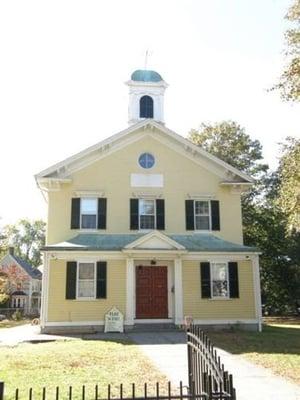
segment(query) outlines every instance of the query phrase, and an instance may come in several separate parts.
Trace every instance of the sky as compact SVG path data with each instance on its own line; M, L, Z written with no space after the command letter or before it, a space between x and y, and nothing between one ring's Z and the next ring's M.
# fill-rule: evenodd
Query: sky
M288 136L300 136L300 105L283 103L278 92L268 90L276 83L284 65L284 32L287 26L284 16L291 0L142 0L52 0L0 1L0 180L0 226L15 222L21 218L46 218L47 206L35 183L34 174L67 157L127 127L128 88L125 84L134 70L143 68L146 49L150 51L148 68L158 71L169 85L165 97L165 120L167 126L183 136L203 122L215 122L225 120L236 120L253 139L257 139L262 143L265 160L275 169L279 153L278 143Z

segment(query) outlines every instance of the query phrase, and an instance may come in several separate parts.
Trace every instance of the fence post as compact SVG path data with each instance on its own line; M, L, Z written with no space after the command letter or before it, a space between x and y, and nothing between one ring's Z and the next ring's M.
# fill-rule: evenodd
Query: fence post
M4 382L0 381L0 400L4 400Z

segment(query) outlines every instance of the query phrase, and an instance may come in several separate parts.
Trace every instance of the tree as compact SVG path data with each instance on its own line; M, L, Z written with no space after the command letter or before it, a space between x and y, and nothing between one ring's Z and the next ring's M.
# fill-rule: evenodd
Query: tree
M7 248L12 245L15 249L15 254L23 259L32 265L36 267L41 264L41 258L40 247L45 244L45 222L41 220L30 221L26 219L22 219L17 223L12 225L8 225L4 227L3 232L4 239L2 241L2 245Z
M288 140L277 170L267 174L267 164L261 163L262 157L262 147L257 140L252 140L237 123L230 121L208 125L203 123L199 131L192 130L189 135L190 140L199 145L204 149L240 170L256 178L257 182L251 190L250 194L242 196L243 225L244 241L246 245L258 247L262 253L260 258L261 278L263 300L267 307L274 312L281 313L295 309L297 299L300 299L300 232L286 230L289 223L288 213L281 204L280 196L288 196L289 211L294 210L295 201L300 198L295 189L299 187L299 173L298 150L294 140Z
M246 245L258 247L262 253L260 258L261 282L263 303L274 312L281 313L295 309L297 299L300 299L300 235L295 232L287 233L286 227L287 220L277 203L277 198L270 197L268 192L263 201L257 203L253 202L247 209L243 216L244 222L244 241ZM276 189L270 188L271 197ZM272 175L276 180L276 174Z
M282 156L280 160L278 173L280 182L279 191L279 204L284 214L287 216L288 228L291 232L293 230L300 231L300 140L289 136L281 146L282 152Z
M28 277L24 271L20 269L17 265L13 264L10 265L0 266L0 304L6 303L9 299L12 293L17 290L22 290L24 282L28 281Z
M268 165L260 163L263 158L262 151L262 147L258 140L252 140L243 127L233 121L222 121L222 122L211 124L202 123L199 130L192 129L187 137L194 143L200 146L205 150L240 170L254 177L258 177L268 169Z
M278 84L273 87L280 90L282 98L287 101L291 101L300 102L300 0L294 0L293 5L289 9L285 18L294 25L292 29L288 29L285 35L286 45L285 55L287 59L287 63L281 76Z
M8 286L8 281L7 276L4 272L0 271L0 305L7 303L8 299L9 301Z

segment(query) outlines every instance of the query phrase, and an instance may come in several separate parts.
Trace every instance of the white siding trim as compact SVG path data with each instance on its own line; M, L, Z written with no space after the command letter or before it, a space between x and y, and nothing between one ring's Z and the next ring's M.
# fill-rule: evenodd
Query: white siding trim
M182 259L177 257L174 261L174 268L175 290L175 324L180 324L183 319L183 295L182 274Z
M241 323L242 324L259 324L259 320L257 319L227 319L211 320L207 319L207 320L194 319L193 322L194 324L205 325L216 325L237 324Z
M259 330L261 333L262 329L262 316L261 295L260 279L259 260L259 256L257 255L252 258L253 273L254 285L255 306L256 310L256 316L259 322Z
M54 326L52 327L59 326L79 326L98 325L104 325L104 321L99 321L99 320L97 321L75 321L69 322L71 321L53 322L48 322L42 327L46 326L44 327L50 326L48 327Z
M126 263L126 309L125 324L128 325L133 325L134 323L134 311L135 313L134 306L135 296L134 291L135 291L134 287L134 283L135 271L134 262L132 258L127 258Z
M41 327L44 327L47 321L48 315L48 305L49 285L49 269L50 265L49 261L50 255L46 253L44 253L44 266L42 278L42 284L41 305Z

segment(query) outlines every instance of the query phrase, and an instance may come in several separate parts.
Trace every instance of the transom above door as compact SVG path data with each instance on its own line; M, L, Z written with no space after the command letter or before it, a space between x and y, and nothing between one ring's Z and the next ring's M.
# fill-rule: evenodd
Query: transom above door
M168 270L167 266L136 266L136 319L164 319L168 318Z

